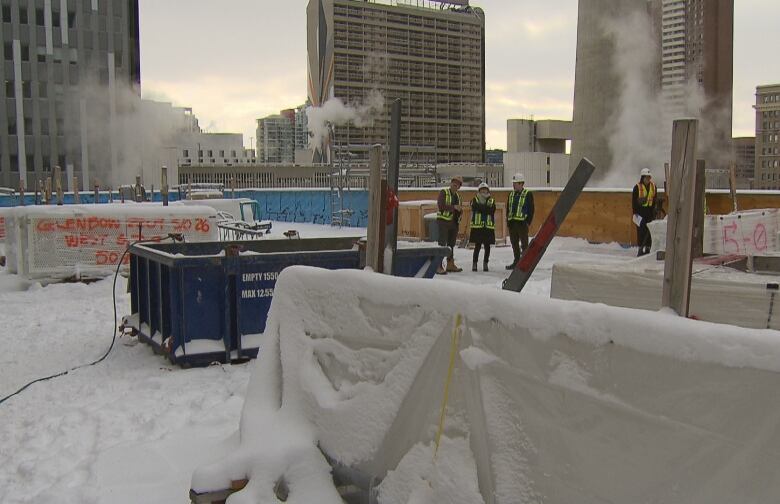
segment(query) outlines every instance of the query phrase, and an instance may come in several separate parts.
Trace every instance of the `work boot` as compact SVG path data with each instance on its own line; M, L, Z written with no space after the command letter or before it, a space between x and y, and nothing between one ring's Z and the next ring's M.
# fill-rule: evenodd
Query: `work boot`
M436 274L441 275L446 275L447 273L447 272L443 266L439 265L439 266L436 271Z
M474 263L473 261L472 271L477 273L478 269L476 260Z
M516 262L512 262L514 263L509 264L506 266L506 270L513 270L515 268L516 264Z
M454 260L455 259L449 258L448 257L446 270L449 274L449 272L462 272L463 270L455 265Z
M484 261L483 264L483 270L484 272L488 272L489 270L488 266L488 262L486 261Z

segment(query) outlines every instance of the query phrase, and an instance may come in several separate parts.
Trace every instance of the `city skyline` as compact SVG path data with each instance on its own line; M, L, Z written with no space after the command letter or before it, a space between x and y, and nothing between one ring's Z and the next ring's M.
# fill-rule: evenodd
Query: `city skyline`
M232 0L231 23L215 23L213 3L200 0L189 1L187 17L171 2L140 0L142 87L144 97L192 107L206 130L241 132L247 144L253 137L257 119L303 103L306 96L306 0L281 3L270 9L250 0ZM506 120L510 118L572 119L577 11L577 0L566 0L556 9L550 9L542 0L529 0L520 5L510 0L483 0L472 4L484 8L486 15L486 92L487 148L506 148ZM734 93L734 136L754 135L755 117L752 107L756 85L780 82L780 63L765 49L780 44L780 34L772 30L772 20L780 18L780 3L769 0L741 0L735 4Z

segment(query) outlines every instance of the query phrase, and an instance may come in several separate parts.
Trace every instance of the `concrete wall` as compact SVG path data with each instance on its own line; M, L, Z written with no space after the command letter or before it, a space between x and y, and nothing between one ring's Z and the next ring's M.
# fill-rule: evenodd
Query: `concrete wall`
M550 154L539 152L507 152L504 157L504 179L507 185L511 184L512 176L516 173L523 173L526 178L526 184L530 187L563 187L569 179L569 156L565 154Z

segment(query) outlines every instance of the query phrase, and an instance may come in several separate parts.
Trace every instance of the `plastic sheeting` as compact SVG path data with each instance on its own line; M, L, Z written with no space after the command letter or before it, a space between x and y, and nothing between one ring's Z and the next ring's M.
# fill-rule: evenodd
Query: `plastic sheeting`
M409 473L405 455L429 446L435 433L447 372L455 314L464 315L464 330L458 344L443 439L468 443L473 460L437 459L434 472L458 466L476 468L482 500L487 503L563 503L656 502L660 503L775 502L780 498L780 480L775 476L780 457L780 404L776 400L780 366L780 334L693 321L665 314L546 299L477 287L461 292L444 283L394 279L360 272L330 272L292 266L283 272L278 281L266 337L275 342L265 348L278 354L279 369L259 360L250 383L241 424L241 445L229 458L196 473L193 488L250 475L249 493L267 481L264 471L273 466L257 432L274 439L285 431L284 423L269 428L268 415L277 410L310 421L316 444L332 459L364 474L390 479ZM390 498L380 485L379 502L393 504L407 501ZM277 398L267 392L270 382L279 386ZM461 478L447 483L457 487Z
M7 239L6 250L9 272L19 274L32 279L57 279L75 276L100 276L112 273L115 269L128 245L139 239L157 241L164 239L171 233L181 233L187 241L214 241L219 239L215 211L208 207L163 206L158 204L118 204L16 207L7 214ZM129 256L125 256L124 264L129 266Z
M780 209L763 209L734 213L726 215L707 215L705 219L704 240L704 252L708 254L715 254L758 255L780 251L780 245L778 241L778 231L780 227ZM659 250L665 250L666 242L667 220L654 221L648 225L653 241L652 252Z
M745 273L728 268L694 263L691 291L690 316L707 321L761 329L780 329L780 292L777 287L780 277ZM650 259L639 259L622 268L615 265L583 264L556 264L553 268L551 298L602 303L612 306L650 310L659 310L661 306L664 263Z

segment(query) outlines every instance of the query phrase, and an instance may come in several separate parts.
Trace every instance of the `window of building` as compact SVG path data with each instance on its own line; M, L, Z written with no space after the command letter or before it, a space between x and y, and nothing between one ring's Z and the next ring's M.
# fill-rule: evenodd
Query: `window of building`
M8 121L8 134L11 135L16 135L17 133L16 122L15 118L10 118L9 116Z
M29 46L25 44L22 45L21 46L21 57L22 61L29 61L30 57L30 56Z
M20 24L27 24L28 20L27 9L23 7L19 7L19 20Z
M225 155L225 151L220 149L219 154L220 157L224 157Z
M39 97L43 98L47 98L48 96L48 87L46 82L39 82Z
M24 123L25 135L31 135L33 134L33 130L32 119L31 117L25 117L24 119Z
M198 150L198 157L203 157L203 150ZM202 162L202 159L199 161Z
M208 150L207 153L207 157L211 157L213 156L213 152L212 150Z
M11 9L10 5L3 5L2 8L2 18L3 22L10 23L11 21Z
M19 160L18 155L14 154L10 156L10 163L11 171L14 172L19 172Z
M46 59L46 48L44 47L39 46L38 48L37 46L37 61L40 63L45 63Z
M31 81L23 81L22 87L23 93L23 97L26 98L32 98L32 85Z
M183 153L183 157L185 158L189 157L189 150L185 149L181 152Z
M72 29L75 27L76 19L76 12L69 11L68 14L68 28Z
M12 98L15 96L14 81L12 80L6 80L5 83L5 94L7 98Z
M60 12L58 11L52 10L52 23L53 27L58 28L61 26L60 21Z
M45 26L45 19L44 10L41 8L37 8L36 11L35 15L36 19L36 25L41 27Z
M50 133L48 117L43 117L40 124L41 126L41 134L47 137Z
M26 156L26 167L28 171L31 171L35 169L35 159L34 155L30 154Z
M12 42L5 42L4 45L4 56L5 60L9 61L13 60L13 46Z
M51 170L51 160L49 156L44 155L42 158L42 168L44 172L50 172Z

